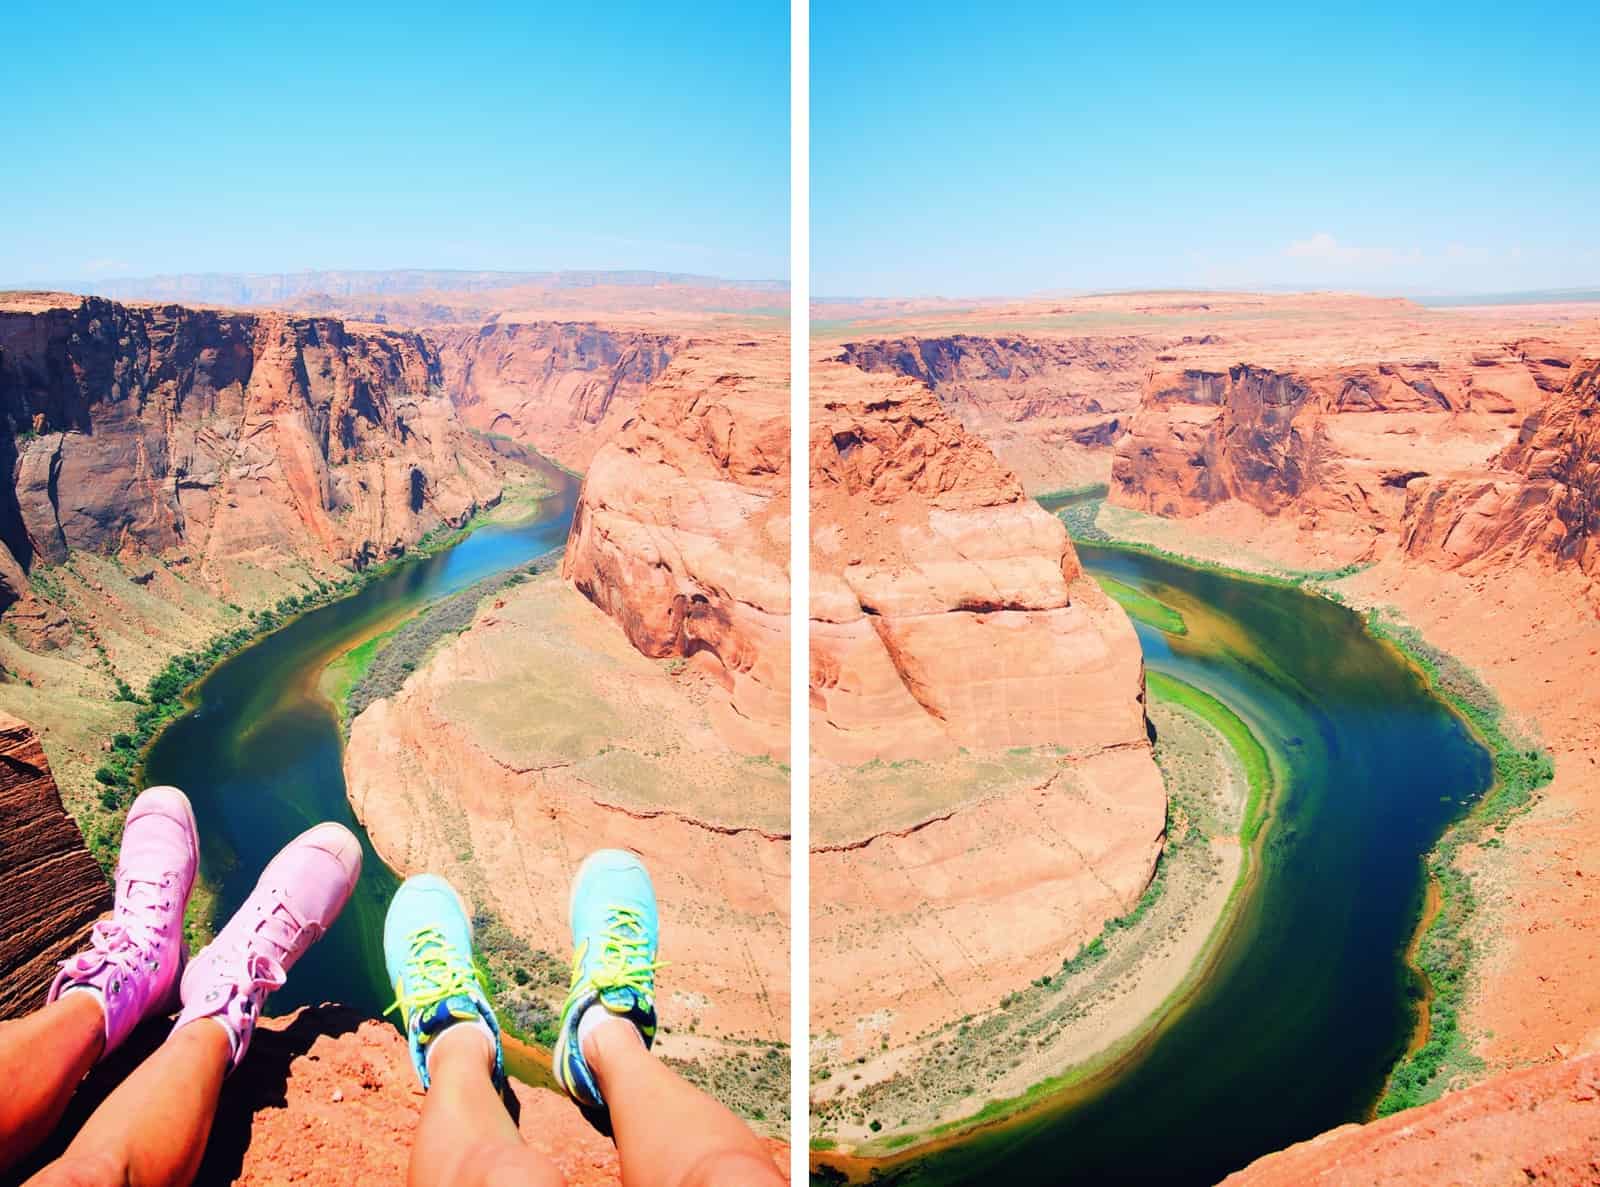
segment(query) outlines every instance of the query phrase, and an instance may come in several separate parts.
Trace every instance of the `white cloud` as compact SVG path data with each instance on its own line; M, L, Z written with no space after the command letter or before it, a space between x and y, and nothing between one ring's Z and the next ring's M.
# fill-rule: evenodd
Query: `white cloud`
M1342 244L1329 232L1318 232L1305 239L1291 242L1284 250L1284 254L1289 257L1341 264L1372 264L1387 265L1403 257L1403 253L1384 247L1365 247ZM1408 253L1413 257L1421 256L1419 251Z

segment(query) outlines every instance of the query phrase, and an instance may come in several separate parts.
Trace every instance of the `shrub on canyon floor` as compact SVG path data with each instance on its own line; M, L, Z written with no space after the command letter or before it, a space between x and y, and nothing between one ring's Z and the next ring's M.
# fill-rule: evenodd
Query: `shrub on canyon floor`
M1456 1080L1483 1067L1459 1026L1459 1014L1467 993L1476 951L1469 931L1478 905L1471 876L1456 865L1457 854L1467 845L1493 846L1514 817L1531 804L1535 792L1554 777L1554 760L1546 750L1514 734L1493 691L1462 661L1430 643L1414 628L1375 608L1367 614L1369 631L1396 647L1422 671L1432 688L1461 714L1492 755L1494 777L1490 786L1467 814L1448 828L1428 859L1429 876L1440 890L1439 909L1419 941L1416 965L1433 993L1428 1005L1428 1039L1418 1050L1403 1057L1394 1068L1376 1111L1383 1116L1436 1099Z

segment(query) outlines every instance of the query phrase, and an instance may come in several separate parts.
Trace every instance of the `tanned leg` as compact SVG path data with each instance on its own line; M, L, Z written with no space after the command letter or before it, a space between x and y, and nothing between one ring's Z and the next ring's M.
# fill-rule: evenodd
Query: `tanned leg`
M647 1051L637 1030L624 1019L608 1018L596 1025L583 1042L583 1055L598 1081L609 1112L621 1163L623 1187L782 1187L785 1181L759 1138L730 1110L687 1082Z
M182 1027L150 1056L94 1112L63 1155L30 1179L26 1187L185 1187L192 1182L203 1157L223 1078L229 1065L231 1046L227 1031L210 1019L201 1019Z
M563 1187L564 1179L556 1166L540 1152L525 1145L491 1082L494 1052L487 1034L478 1026L455 1025L438 1036L429 1054L428 1067L431 1078L412 1152L408 1176L409 1187Z
M98 996L88 992L74 992L19 1020L0 1024L0 1093L0 1174L9 1169L53 1131L85 1074L100 1056L105 1044L105 1018Z

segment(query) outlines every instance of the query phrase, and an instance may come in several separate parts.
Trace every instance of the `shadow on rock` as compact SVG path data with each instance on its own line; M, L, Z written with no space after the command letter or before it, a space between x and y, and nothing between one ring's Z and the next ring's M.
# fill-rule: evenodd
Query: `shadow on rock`
M244 1062L224 1082L204 1159L195 1180L196 1184L223 1184L238 1179L251 1141L254 1118L261 1110L286 1107L286 1090L294 1061L307 1053L319 1037L336 1037L353 1032L365 1019L360 1013L337 1005L301 1010L281 1029L258 1028ZM84 1080L54 1132L33 1155L0 1180L0 1187L20 1184L63 1153L98 1108L137 1067L158 1050L170 1032L170 1020L160 1019L142 1024L116 1053L94 1068Z

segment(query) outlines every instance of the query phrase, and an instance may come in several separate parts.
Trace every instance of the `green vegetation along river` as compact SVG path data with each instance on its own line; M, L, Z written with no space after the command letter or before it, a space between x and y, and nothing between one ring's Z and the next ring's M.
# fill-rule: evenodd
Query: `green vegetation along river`
M190 711L170 724L154 742L145 761L144 782L182 787L194 806L201 838L202 876L216 889L216 921L223 922L249 893L266 862L294 835L320 821L343 822L362 837L365 857L361 882L337 924L305 955L267 1007L278 1014L302 1005L334 1000L376 1017L391 1001L381 950L382 921L398 878L374 853L348 802L343 771L343 745L337 712L317 688L325 664L353 645L439 599L491 575L524 564L564 544L577 497L578 479L535 455L523 457L555 492L541 502L536 515L515 524L488 524L437 554L403 562L369 582L353 595L304 614L220 664L189 692Z
M1370 635L1360 617L1326 598L1136 553L1083 544L1078 549L1088 571L1177 610L1187 633L1166 633L1147 621L1135 622L1150 668L1207 691L1237 712L1271 754L1280 784L1247 890L1193 992L1118 1061L1016 1117L904 1156L876 1160L818 1157L820 1180L828 1164L894 1184L1210 1184L1268 1152L1370 1114L1391 1068L1408 1046L1423 986L1405 958L1425 900L1424 858L1449 824L1491 784L1491 757L1402 656Z

